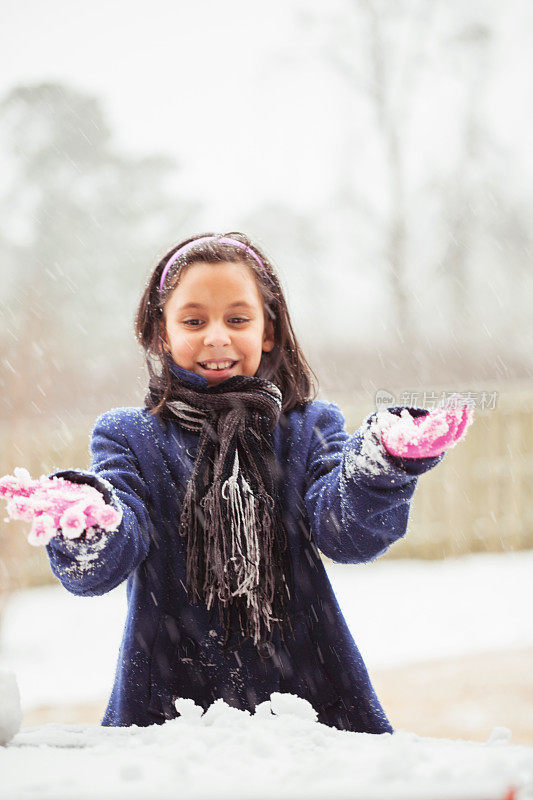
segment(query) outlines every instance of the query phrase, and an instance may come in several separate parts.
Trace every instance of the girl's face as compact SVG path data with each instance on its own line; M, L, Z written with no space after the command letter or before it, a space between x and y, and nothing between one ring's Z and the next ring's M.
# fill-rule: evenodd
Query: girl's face
M223 262L212 264L199 261L184 269L176 286L164 306L161 334L175 363L184 368L205 376L210 386L237 375L254 376L259 366L262 353L271 351L274 346L273 325L266 317L263 304L256 281L250 269L243 263Z

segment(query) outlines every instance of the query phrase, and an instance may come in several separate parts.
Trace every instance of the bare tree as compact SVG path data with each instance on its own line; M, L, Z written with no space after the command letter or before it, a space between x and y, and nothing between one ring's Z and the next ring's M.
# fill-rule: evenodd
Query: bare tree
M414 3L403 0L393 3L382 0L355 0L330 21L327 37L323 41L323 51L328 62L333 65L355 96L364 96L373 109L377 125L376 130L381 142L386 194L384 209L376 209L374 213L375 223L382 231L382 252L392 299L394 323L401 344L412 347L417 339L409 285L407 245L408 241L409 207L406 167L407 131L412 104L417 90L417 80L423 69L427 39L432 22L434 4L423 2ZM347 175L354 154L346 153L344 161ZM347 125L357 116L346 114Z
M458 148L455 168L447 181L441 181L440 190L443 206L443 220L445 227L445 247L438 269L448 285L451 304L450 317L452 329L460 332L461 338L470 341L477 326L473 312L477 310L475 295L471 274L471 258L480 234L486 233L486 218L482 206L488 189L486 171L487 151L491 149L490 135L482 123L482 109L489 77L489 59L491 36L489 28L483 24L474 24L463 27L451 38L449 50L450 54L463 65L465 96L463 113L459 119L462 129Z
M2 342L3 354L14 370L4 373L10 391L4 394L4 408L8 415L31 416L41 403L55 408L63 397L82 402L87 394L82 388L112 383L127 359L131 366L134 347L132 316L143 278L163 241L171 244L196 209L169 196L165 182L176 169L175 161L165 156L125 157L114 150L110 130L98 98L54 82L14 88L0 104L0 135L12 169L11 181L0 201L0 224L7 261L17 274L3 300L8 326ZM16 242L12 230L22 230Z

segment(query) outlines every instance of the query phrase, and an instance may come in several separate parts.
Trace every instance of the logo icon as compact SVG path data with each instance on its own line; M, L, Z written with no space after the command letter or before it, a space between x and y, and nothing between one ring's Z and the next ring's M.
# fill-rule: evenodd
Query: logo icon
M383 389L377 389L375 396L375 404L378 411L386 408L395 404L395 397L392 393L387 390Z

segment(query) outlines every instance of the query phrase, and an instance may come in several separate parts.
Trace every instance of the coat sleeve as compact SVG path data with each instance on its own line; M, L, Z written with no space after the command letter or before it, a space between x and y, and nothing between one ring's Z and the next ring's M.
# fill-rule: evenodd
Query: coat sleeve
M52 538L47 548L52 571L59 579L65 588L74 594L85 596L104 594L119 585L147 556L151 537L152 523L149 514L149 493L140 472L136 458L123 431L118 417L111 411L96 419L91 438L92 465L90 471L76 470L64 470L53 474L72 481L88 483L101 491L106 502L123 511L119 528L113 532L106 532L99 528L92 538L67 539L60 535Z
M321 403L322 409L314 423L306 471L305 504L315 545L329 558L339 563L358 563L373 560L382 554L406 532L411 499L419 475L429 470L441 461L445 455L416 459L400 458L389 455L378 437L384 418L379 411L369 415L359 429L351 436L346 432L344 418L339 408L333 403ZM407 408L412 417L427 414L424 409ZM386 410L399 416L404 406L397 406Z

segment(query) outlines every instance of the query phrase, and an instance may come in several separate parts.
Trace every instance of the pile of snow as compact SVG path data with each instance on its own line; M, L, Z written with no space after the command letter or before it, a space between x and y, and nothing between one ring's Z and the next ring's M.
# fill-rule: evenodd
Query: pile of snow
M4 745L8 743L20 729L22 721L22 714L20 696L16 679L14 672L0 671L0 745Z
M518 789L517 800L533 797L526 788L533 785L533 748L509 746L510 732L497 728L487 743L431 739L404 732L376 735L340 731L317 723L314 709L304 700L293 695L273 694L270 700L258 705L254 714L232 708L219 698L205 713L187 698L175 701L181 716L160 726L119 728L51 724L22 730L0 755L3 795L14 800L80 800L97 797L101 800L164 800L174 798L276 800L343 800L503 800L511 789Z

